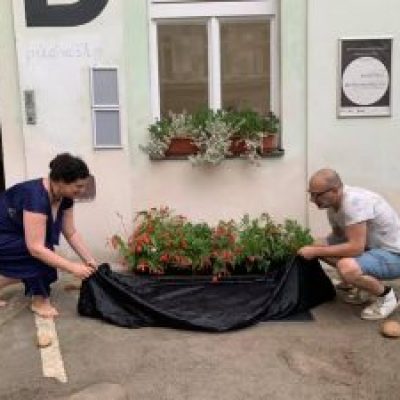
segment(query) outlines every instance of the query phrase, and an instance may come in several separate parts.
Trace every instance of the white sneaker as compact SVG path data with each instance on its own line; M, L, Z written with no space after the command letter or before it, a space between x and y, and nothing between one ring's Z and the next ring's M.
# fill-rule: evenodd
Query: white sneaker
M353 287L352 289L348 291L343 293L341 297L344 302L347 303L357 305L365 304L369 301L370 297L369 293L361 289L355 288Z
M393 289L391 289L389 293L382 297L377 297L376 301L369 306L364 309L361 314L361 318L367 320L376 320L383 319L389 316L397 308L399 304Z

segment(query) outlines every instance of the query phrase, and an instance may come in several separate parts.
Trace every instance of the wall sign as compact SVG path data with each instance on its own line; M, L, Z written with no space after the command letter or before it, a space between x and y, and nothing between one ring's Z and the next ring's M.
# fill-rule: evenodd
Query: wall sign
M339 69L340 75L339 79L338 112L338 117L381 116L391 116L391 74L392 42L392 38L377 38L375 39L341 39L339 42L339 54L340 58Z
M78 26L89 22L96 18L103 10L107 4L109 0L81 0L71 4L66 4L48 5L47 0L25 0L25 7L26 23L28 27L65 27Z

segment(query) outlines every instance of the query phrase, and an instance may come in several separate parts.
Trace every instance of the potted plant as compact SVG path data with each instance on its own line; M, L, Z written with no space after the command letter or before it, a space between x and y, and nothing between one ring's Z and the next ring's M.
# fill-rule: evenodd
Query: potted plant
M189 159L194 165L209 164L216 165L221 163L226 157L239 156L254 162L259 153L264 154L271 151L277 147L277 134L279 127L279 119L271 112L265 117L252 110L232 111L204 109L192 114L182 113L178 114L170 113L167 118L162 119L149 126L150 139L148 145L139 147L153 158L162 158L174 156L185 156L190 155Z
M195 165L202 165L206 164L217 165L221 163L227 156L231 156L232 154L230 150L231 144L231 138L236 132L234 127L227 117L227 111L219 110L215 112L211 110L207 110L197 114L193 117L194 133L195 131L194 142L199 149L198 153L189 157L190 161Z
M190 154L195 154L198 150L197 146L193 143L193 138L195 134L191 120L192 117L185 112L178 114L170 112L168 116L157 121L149 126L148 130L150 134L150 139L147 145L140 145L141 150L145 151L153 159L177 156L186 156Z
M260 150L261 154L266 154L271 152L276 149L277 149L278 145L278 132L280 127L280 123L279 119L273 112L269 112L267 116L264 120L263 132L264 132L261 142Z
M231 111L228 117L235 128L235 133L231 139L231 147L230 149L232 153L253 161L258 158L258 151L260 146L260 142L263 136L264 124L264 117L253 110L244 110L240 111Z
M114 235L111 241L114 247L119 250L124 263L128 264L133 272L141 274L161 275L168 274L191 274L211 275L216 279L232 274L255 273L265 274L270 268L285 264L297 251L300 247L313 242L308 230L303 228L296 221L288 220L283 224L275 224L267 214L263 214L259 217L251 219L246 214L238 225L234 220L226 221L220 220L214 228L205 223L192 223L183 216L175 215L168 207L162 208L139 212L135 220L135 227L132 234L125 241L120 235Z

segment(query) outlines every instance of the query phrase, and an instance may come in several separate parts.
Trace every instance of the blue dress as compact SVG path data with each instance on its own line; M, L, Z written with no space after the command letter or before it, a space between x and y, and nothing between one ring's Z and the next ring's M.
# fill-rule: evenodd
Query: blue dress
M50 284L57 280L57 269L49 266L31 255L27 248L24 235L23 214L24 210L47 216L45 245L49 250L54 250L54 246L59 244L59 238L61 230L64 211L73 206L73 199L63 198L56 217L54 221L49 196L43 184L42 178L16 184L0 195L0 275L12 278L21 279L25 286L25 294L31 296L36 294L47 298L50 294Z

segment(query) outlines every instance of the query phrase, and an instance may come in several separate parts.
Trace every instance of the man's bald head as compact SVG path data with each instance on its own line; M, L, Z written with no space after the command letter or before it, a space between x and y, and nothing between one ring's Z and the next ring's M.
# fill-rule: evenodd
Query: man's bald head
M333 188L339 188L343 186L342 181L340 177L337 172L331 169L324 168L326 169L321 169L312 175L309 186L312 191L315 187L320 190L322 189Z

